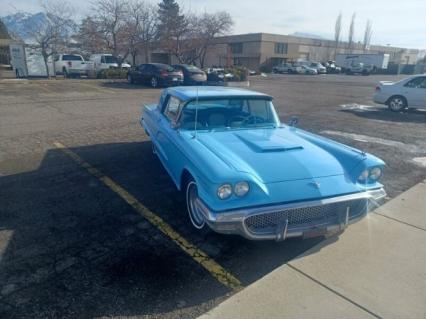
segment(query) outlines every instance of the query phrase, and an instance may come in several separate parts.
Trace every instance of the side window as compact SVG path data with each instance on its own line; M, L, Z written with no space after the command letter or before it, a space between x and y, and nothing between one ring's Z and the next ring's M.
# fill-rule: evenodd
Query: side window
M410 81L405 84L405 87L414 88L426 88L426 78L424 77L419 77Z
M138 66L137 69L137 70L141 72L145 71L145 69L146 65L142 64Z
M171 121L176 121L177 119L178 114L180 105L180 100L179 100L173 96L170 96L165 110L164 111L164 115Z

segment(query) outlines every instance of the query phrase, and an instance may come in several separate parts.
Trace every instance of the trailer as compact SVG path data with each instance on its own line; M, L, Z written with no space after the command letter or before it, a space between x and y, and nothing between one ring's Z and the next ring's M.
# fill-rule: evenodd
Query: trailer
M10 44L10 63L17 78L30 77L47 77L48 75L42 54L39 50L23 44ZM54 73L53 61L49 57L48 65L49 71L49 75L53 75Z
M336 54L336 65L342 68L343 73L344 72L352 69L356 66L362 65L365 71L369 73L374 73L380 70L388 69L389 59L390 58L389 54Z

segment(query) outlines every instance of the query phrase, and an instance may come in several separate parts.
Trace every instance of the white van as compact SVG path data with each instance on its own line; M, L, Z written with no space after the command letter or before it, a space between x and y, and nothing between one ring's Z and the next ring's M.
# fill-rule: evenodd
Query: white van
M94 54L90 56L89 60L93 62L96 73L98 73L103 70L113 68L117 68L119 64L118 62L118 58L114 56L111 54ZM131 68L130 64L124 63L122 63L121 66L123 68Z

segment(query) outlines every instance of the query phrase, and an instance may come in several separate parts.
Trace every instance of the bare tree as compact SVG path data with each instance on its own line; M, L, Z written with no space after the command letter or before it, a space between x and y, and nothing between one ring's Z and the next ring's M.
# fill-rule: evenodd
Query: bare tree
M121 56L120 62L128 55L129 51L126 41L126 20L128 12L128 2L125 0L97 0L92 3L92 10L95 14L93 20L97 23L99 33L102 37L107 47L114 56Z
M99 30L99 25L94 21L92 17L88 16L88 17L84 18L80 24L78 33L75 37L80 44L81 48L84 52L89 54L94 53L105 52L108 48L100 31Z
M136 57L142 49L145 56L145 61L149 63L149 53L157 34L157 14L156 7L149 3L139 0L133 0L129 2L129 6L127 24L127 36L129 52L132 57L133 64L136 64Z
M228 33L231 29L233 25L232 17L228 13L224 11L213 13L204 13L201 17L198 22L198 28L196 36L199 41L198 51L197 55L201 67L204 67L205 60L208 49L213 43L215 37Z
M70 4L65 1L58 2L52 1L46 1L42 3L45 18L38 21L29 32L30 36L40 50L44 60L47 76L50 77L48 62L49 57L57 53L58 48L62 45L65 46L67 41L70 37L70 30L74 23L71 19L74 11ZM53 73L57 73L55 69Z
M335 57L337 54L337 50L339 45L341 33L342 15L341 11L337 17L335 24L335 31L334 35L335 45Z
M146 4L141 19L141 32L140 37L141 43L145 58L145 62L150 62L150 52L152 48L153 44L156 39L158 27L158 14L156 10L156 7L150 4Z
M351 54L353 47L354 41L355 23L356 13L354 12L352 16L350 25L349 29L348 40L348 48Z
M372 32L373 34L372 27L372 21L368 19L366 24L365 33L364 31L363 48L365 52L369 47L371 42Z

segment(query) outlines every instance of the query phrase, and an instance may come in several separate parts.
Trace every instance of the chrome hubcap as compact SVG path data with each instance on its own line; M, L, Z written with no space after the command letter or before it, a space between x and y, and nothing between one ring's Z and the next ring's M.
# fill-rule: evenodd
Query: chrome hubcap
M151 85L154 87L158 86L157 85L157 80L154 78L152 78L151 81Z
M187 207L189 215L191 222L195 228L200 229L202 229L205 225L205 221L202 212L201 212L196 204L196 200L198 199L198 193L196 183L192 181L188 184L186 193L186 197Z
M404 105L403 101L399 98L394 98L396 99L393 99L390 103L391 108L394 110L400 110Z

